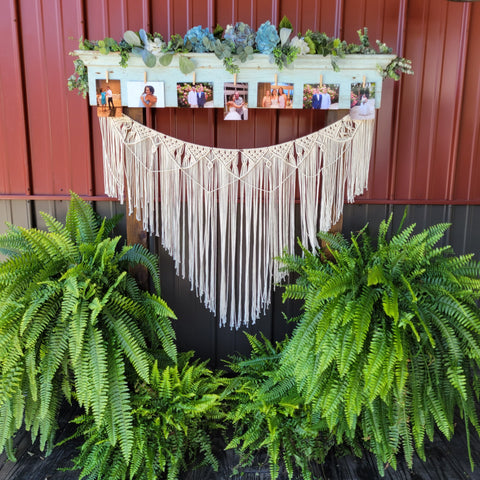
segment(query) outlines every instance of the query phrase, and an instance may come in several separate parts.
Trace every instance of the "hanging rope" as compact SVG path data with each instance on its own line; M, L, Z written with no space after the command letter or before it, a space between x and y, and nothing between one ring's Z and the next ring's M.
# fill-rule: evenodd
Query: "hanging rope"
M237 329L255 322L270 306L272 282L277 283L285 277L274 260L285 251L293 254L295 246L295 207L296 185L298 181L299 209L302 243L312 250L319 247L316 235L319 230L326 231L342 216L345 195L350 202L367 187L374 126L374 120L354 121L348 116L322 130L286 143L262 148L233 150L201 146L182 141L145 127L126 116L117 118L101 117L100 123L103 141L103 153L106 194L123 202L126 191L130 215L135 210L146 231L161 236L162 245L174 259L177 275L188 276L192 289L210 311L218 316L220 324Z

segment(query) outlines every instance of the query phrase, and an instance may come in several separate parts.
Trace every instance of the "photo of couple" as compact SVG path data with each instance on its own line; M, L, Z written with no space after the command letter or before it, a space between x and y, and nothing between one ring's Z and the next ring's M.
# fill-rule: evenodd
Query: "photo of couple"
M375 118L375 82L367 82L365 83L360 83L352 84L351 89L351 102L350 115L353 120L370 120Z
M248 83L224 83L224 106L225 104L224 120L248 120Z
M96 94L97 116L104 117L113 117L122 115L120 85L120 80L110 80L108 83L105 78L101 80L96 80Z
M258 91L257 104L258 108L270 108L279 109L292 108L293 88L293 84L285 83L258 83Z
M127 106L131 108L157 108L164 107L164 82L150 82L146 84L145 82L127 82Z
M306 109L321 110L338 109L339 91L340 87L339 84L305 84L303 92L303 108Z
M177 83L177 92L178 106L188 108L213 108L213 83Z

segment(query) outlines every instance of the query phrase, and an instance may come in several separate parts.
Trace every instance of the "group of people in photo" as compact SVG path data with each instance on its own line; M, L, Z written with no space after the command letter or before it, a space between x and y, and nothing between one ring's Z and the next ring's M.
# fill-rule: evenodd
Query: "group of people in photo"
M283 87L277 88L266 88L260 107L265 108L276 108L283 109L291 106L291 100L290 96L285 93Z

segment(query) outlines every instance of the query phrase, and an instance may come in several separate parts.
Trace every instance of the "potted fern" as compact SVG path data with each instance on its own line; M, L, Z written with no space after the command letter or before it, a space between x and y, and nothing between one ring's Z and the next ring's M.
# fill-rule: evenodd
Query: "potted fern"
M125 480L134 478L138 480L155 480L162 477L168 480L177 480L181 472L205 466L217 470L219 465L214 450L214 440L224 429L225 414L223 409L222 396L226 381L219 371L213 372L206 367L206 363L191 359L193 352L179 354L177 364L163 361L154 363L149 384L138 379L132 400L133 440L131 459L127 460L118 446L112 444L107 427L99 427L91 416L81 416L75 420L79 427L75 436L83 435L84 441L79 454L74 460L75 466L80 469L80 478Z
M402 449L407 462L411 468L413 451L425 460L424 444L426 437L432 439L436 428L450 440L454 430L454 415L457 408L464 420L468 435L470 424L480 433L476 409L480 388L480 314L477 302L480 290L480 265L469 255L455 256L450 246L437 246L447 229L447 224L436 225L414 235L414 224L390 234L392 221L392 217L380 224L376 245L364 229L348 240L340 235L322 233L318 235L328 246L328 256L321 251L313 253L303 248L303 256L286 255L281 259L287 269L299 275L296 282L285 286L284 299L299 299L303 301L303 311L290 341L283 350L278 377L293 380L300 394L315 414L325 421L338 442L360 438L376 456L379 470L383 475L385 465L396 467L397 455ZM470 461L473 465L469 446Z
M112 239L108 235L119 219L100 220L90 205L73 193L65 225L43 213L48 231L11 226L8 232L0 237L0 252L8 258L0 264L0 450L6 449L9 456L13 460L12 438L23 422L34 440L40 434L41 447L50 450L56 429L57 412L62 401L76 399L97 424L106 426L111 444L118 444L124 458L129 459L134 440L131 412L131 394L128 380L130 373L149 383L152 363L151 349L162 350L173 360L177 359L172 323L173 313L158 295L160 286L157 259L140 245L119 248L120 236ZM150 272L156 293L152 294L140 289L128 271L131 265L143 264Z

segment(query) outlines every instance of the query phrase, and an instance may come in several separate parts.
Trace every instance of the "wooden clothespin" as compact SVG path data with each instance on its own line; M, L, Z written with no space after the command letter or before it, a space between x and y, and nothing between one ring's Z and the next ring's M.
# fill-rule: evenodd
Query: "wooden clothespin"
M234 85L236 88L237 82L237 73L234 73Z
M278 85L278 76L279 75L275 74L274 79L274 84L277 85Z
M323 85L323 76L324 75L320 74L319 81L319 86L322 87Z
M196 74L197 73L193 72L193 85L195 85L196 81Z
M144 82L146 85L147 81L147 71L144 71Z
M365 88L366 84L366 77L364 74L363 79L363 88Z
M109 81L109 72L107 69L105 73L106 82L108 85Z

